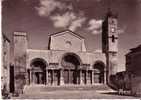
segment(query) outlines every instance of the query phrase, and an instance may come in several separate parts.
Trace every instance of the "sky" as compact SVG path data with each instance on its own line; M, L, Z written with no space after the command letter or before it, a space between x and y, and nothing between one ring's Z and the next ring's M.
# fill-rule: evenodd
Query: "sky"
M141 0L2 0L2 32L8 36L11 41L12 39L12 35L14 31L18 31L27 32L29 41L29 48L34 49L47 49L48 41L48 34L50 34L58 32L64 30L69 29L84 37L85 37L85 42L87 51L93 52L94 51L101 51L101 25L104 18L109 7L113 12L119 13L118 14L118 21L119 43L119 50L118 55L119 53L119 62L118 71L126 70L125 69L125 54L129 52L129 49L133 48L141 44Z

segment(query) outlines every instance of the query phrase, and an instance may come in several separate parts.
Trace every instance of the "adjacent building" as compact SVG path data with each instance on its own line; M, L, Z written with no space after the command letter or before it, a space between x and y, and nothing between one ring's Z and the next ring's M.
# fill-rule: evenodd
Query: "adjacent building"
M3 33L2 36L2 46L3 44L2 53L2 59L1 74L1 86L2 84L1 89L5 89L4 88L8 91L11 89L9 89L10 83L10 71L9 73L10 67L10 41Z
M141 45L140 45L135 48L130 49L130 51L127 55L126 53L126 70L128 74L130 82L131 87L131 91L133 95L141 95Z

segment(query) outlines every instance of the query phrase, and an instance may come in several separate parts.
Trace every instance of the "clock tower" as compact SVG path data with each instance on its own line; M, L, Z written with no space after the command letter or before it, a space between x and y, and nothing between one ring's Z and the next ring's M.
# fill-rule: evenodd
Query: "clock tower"
M118 35L117 26L118 28L117 14L114 14L109 10L102 24L102 50L104 54L105 52L106 58L106 64L107 62L106 66L107 65L105 70L106 72L106 80L107 80L106 82L110 84L112 79L112 76L116 74L118 65L117 63L118 61L117 62L118 58Z

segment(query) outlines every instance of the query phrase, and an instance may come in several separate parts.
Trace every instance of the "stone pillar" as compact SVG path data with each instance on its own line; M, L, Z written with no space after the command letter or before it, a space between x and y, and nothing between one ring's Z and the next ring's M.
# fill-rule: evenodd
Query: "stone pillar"
M34 82L35 78L35 76L33 70L32 73L32 84L36 83Z
M83 85L83 82L82 77L83 79L82 74L82 70L80 68L80 85Z
M94 70L92 70L92 85L94 85Z
M35 72L33 71L32 77L33 75L32 80L32 84L35 84L36 82Z
M42 82L42 75L43 74L39 73L39 84L43 83Z
M86 84L88 84L87 81L88 83L87 78L87 73L88 71L86 69Z
M107 76L107 71L105 67L104 69L104 84L108 84L107 83L106 79L107 80L106 74Z
M70 69L68 69L68 75L69 85L70 83Z
M30 73L30 84L33 84L33 70L31 68Z
M54 70L52 70L52 85L54 85Z
M32 78L32 71L33 70L29 69L29 84L31 84L32 80L31 82Z
M64 81L63 74L63 69L60 69L60 85L64 85Z
M48 69L46 67L46 86L48 83Z
M87 71L87 85L91 84L90 83L89 71L88 69Z
M30 83L30 69L27 69L25 77L26 79L26 85L29 85Z

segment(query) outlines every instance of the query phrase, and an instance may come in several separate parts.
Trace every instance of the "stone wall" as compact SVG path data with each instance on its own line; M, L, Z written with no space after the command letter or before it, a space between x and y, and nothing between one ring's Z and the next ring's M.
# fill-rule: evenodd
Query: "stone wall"
M131 91L133 95L137 96L141 96L141 76L133 76L131 80Z
M61 50L36 50L28 49L27 52L27 68L30 68L30 64L33 59L37 58L41 58L45 60L47 64L52 63L59 63L59 66L61 66L60 63L64 55L68 53L73 53L79 56L81 60L82 64L90 64L90 66L93 66L94 65L96 61L102 61L106 66L106 60L105 55L101 53L97 53L83 52L73 52Z
M131 91L133 95L137 95L141 96L141 65L140 67L141 63L141 46L139 46L130 50L132 51L127 54L126 55L126 71L127 71L130 76L131 74L131 80L130 78L131 86Z
M27 37L26 33L20 32L14 32L14 76L15 88L15 92L20 93L21 93L24 85L25 85L26 81L25 82L26 76L26 57L27 41Z
M3 48L2 49L2 60L1 75L1 86L2 84L1 88L3 89L4 85L5 85L7 90L9 91L10 90L9 85L10 87L10 71L9 73L10 67L10 41L5 37L7 36L3 36L2 39Z
M50 49L53 50L65 50L69 51L67 50L72 51L84 51L85 49L84 39L70 31L63 31L65 32L61 32L51 36L51 41L49 45L50 45Z
M132 64L130 65L133 65L129 67L132 69L129 69L133 72L131 72L133 75L131 81L131 83L132 93L138 96L141 96L141 65L140 67L141 63L141 52L138 52L133 55L132 56Z

